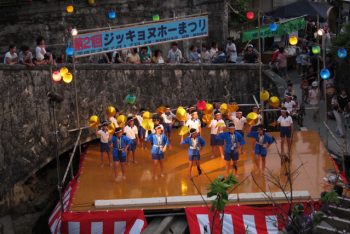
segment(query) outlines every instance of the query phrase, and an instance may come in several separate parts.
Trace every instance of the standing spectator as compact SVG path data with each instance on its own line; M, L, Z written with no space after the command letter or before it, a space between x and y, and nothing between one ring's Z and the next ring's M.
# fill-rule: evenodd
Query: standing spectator
M207 63L205 64L211 63L211 58L210 54L208 50L208 47L206 45L202 45L201 58L201 62L203 63Z
M282 78L286 79L288 78L287 71L287 53L284 48L285 47L280 47L279 49L279 53L277 57L278 67L279 74Z
M28 46L22 46L21 51L19 53L19 63L27 66L34 66L33 61L33 57Z
M102 53L100 54L94 54L89 57L89 62L92 63L100 63L98 64L106 63L110 64L111 63L106 53Z
M338 97L339 110L342 112L345 122L345 127L346 129L349 124L350 117L349 115L350 99L348 95L347 94L346 90L342 89L341 92L341 93Z
M344 138L345 136L343 129L343 123L341 114L341 110L339 105L337 96L336 94L332 97L331 104L332 110L334 117L336 121L336 133L340 135L340 137Z
M296 67L298 75L300 76L302 75L301 62L301 58L300 53L301 55L300 49L298 46L296 49L296 60L295 58L296 62Z
M152 63L159 64L164 64L165 62L162 56L162 51L158 49L154 52L154 56L152 58Z
M237 54L236 45L234 44L232 39L230 38L228 38L228 42L226 46L226 50L227 60L228 63L236 63L237 59Z
M212 42L211 47L209 52L210 54L211 59L214 60L217 55L218 51L219 51L218 46L219 45L215 42Z
M244 62L247 63L256 63L258 59L258 55L257 54L254 50L254 48L252 44L248 44L247 48L244 54Z
M15 45L11 45L9 46L9 50L5 55L4 60L4 64L13 65L13 64L17 64L18 62L18 57L16 51L16 47Z
M44 38L40 36L40 37L37 38L37 46L35 50L35 63L38 65L49 64L53 65L55 63L53 59L52 53L48 53L46 50L46 46Z
M188 61L191 63L200 63L200 59L199 55L197 51L197 47L193 45L190 47L190 51Z
M307 77L310 64L310 57L309 55L306 47L305 46L302 50L301 54L300 55L301 71L301 75L305 77Z
M317 117L319 113L319 106L318 108L319 100L319 94L318 83L317 81L313 81L312 83L312 87L309 91L308 94L308 101L310 105L314 108L313 118L314 120L318 118Z
M226 61L226 56L222 48L219 48L217 55L214 59L213 62L214 64L221 63L225 63Z
M116 52L115 50L112 54L112 63L124 63L124 62L121 56L121 52L116 50Z
M141 63L144 63L149 64L151 62L151 58L149 54L148 53L148 48L146 47L142 47L141 50L140 55L140 59Z
M139 54L137 52L137 48L133 48L129 50L131 51L130 52L127 57L127 63L132 64L140 64L141 62Z
M175 42L173 42L171 46L171 48L168 53L168 63L179 63L181 62L183 57L182 54L181 50L179 49L178 48L178 44Z
M274 51L273 51L271 60L270 64L270 68L275 71L277 71L277 58L279 54L279 46L277 45L274 46Z

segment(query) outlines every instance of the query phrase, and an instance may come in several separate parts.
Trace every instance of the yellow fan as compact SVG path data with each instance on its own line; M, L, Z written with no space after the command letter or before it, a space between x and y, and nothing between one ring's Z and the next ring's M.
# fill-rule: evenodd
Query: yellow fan
M143 114L143 119L151 119L152 118L152 114L148 111L145 111Z
M189 133L189 129L190 130L187 126L182 126L179 131L179 135L182 136L187 135L185 134Z
M116 115L116 111L115 107L111 106L108 106L106 110L106 113L108 118Z
M214 108L212 104L208 103L206 103L206 108L205 106L204 113L207 114L211 114L213 112L213 108Z
M223 114L227 114L228 110L228 105L226 103L222 103L220 106L220 112Z
M115 131L115 127L116 128L114 124L115 123L110 123L108 126L108 133L111 135L113 135Z
M234 104L229 104L228 107L228 111L231 112L235 112L239 109L239 105L238 107L237 103L232 103Z
M176 119L183 122L187 120L187 115L185 114L187 114L185 109L181 106L179 107L178 108L176 112Z
M117 119L117 122L120 127L124 127L127 119L128 118L124 115L119 115Z
M90 117L88 123L91 128L97 128L99 126L100 122L99 117L95 115L94 115Z
M247 118L247 123L252 126L258 123L258 114L254 112L251 112L247 115L246 120Z
M143 123L141 124L143 128L147 131L152 130L154 128L154 124L152 119L145 119L141 122Z
M218 124L217 122L216 128L219 128L225 126L225 123L219 122Z
M260 93L260 99L264 101L267 101L268 100L270 95L268 91L264 90L261 92Z
M280 101L278 97L276 96L272 96L269 101L270 106L274 108L275 108L279 107L280 103Z
M213 117L211 114L205 114L204 116L203 114L202 121L206 124L208 124L212 121Z

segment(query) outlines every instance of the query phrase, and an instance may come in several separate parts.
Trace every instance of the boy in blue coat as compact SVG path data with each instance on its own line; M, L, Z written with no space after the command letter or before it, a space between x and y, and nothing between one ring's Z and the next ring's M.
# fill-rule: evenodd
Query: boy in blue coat
M255 139L256 140L255 145L255 163L259 171L260 167L260 159L261 157L262 165L262 171L263 169L264 171L266 162L267 150L272 143L274 142L274 138L269 134L265 132L262 125L258 126L258 127L257 131L251 131L247 136Z
M169 144L169 141L165 134L162 133L162 128L159 124L154 126L155 133L150 132L146 140L152 144L152 148L151 150L152 154L153 166L153 176L156 181L159 178L156 174L156 170L157 164L159 164L161 173L160 176L164 178L163 167L163 162L164 154Z
M230 132L225 132L218 134L218 138L225 141L224 159L226 162L226 176L228 176L230 172L230 167L231 159L233 162L233 168L235 171L235 175L237 175L238 167L237 169L237 164L239 157L240 147L245 144L244 138L243 137L240 133L235 131L235 126L233 123L229 123L228 127L229 131Z
M200 161L199 163L200 157L200 150L205 146L205 142L204 139L200 136L196 129L192 128L191 128L189 133L189 137L185 138L181 143L182 144L188 144L189 146L188 155L189 153L189 178L192 178L192 171L193 161L195 161L197 167L198 173L198 175L201 175L202 172L200 168Z
M112 137L113 151L112 153L113 155L115 180L117 181L118 174L118 170L117 169L120 163L122 174L122 179L126 179L125 173L125 169L126 155L130 142L130 141L127 137L123 135L123 129L119 127L115 129L115 133Z

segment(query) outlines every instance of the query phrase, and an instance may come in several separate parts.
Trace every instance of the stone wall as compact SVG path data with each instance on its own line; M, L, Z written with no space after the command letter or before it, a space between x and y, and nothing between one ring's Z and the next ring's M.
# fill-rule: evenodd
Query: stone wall
M94 114L99 115L101 119L105 118L104 113L107 106L112 105L125 112L135 112L141 107L154 111L159 105L168 105L176 109L179 105L193 105L200 99L211 101L216 100L226 102L234 97L240 103L253 103L252 94L258 95L259 86L258 77L258 65L192 65L188 64L178 65L100 65L82 64L77 66L77 72L75 78L78 97L79 118L82 126L86 126L88 117ZM54 91L64 96L64 101L56 106L57 120L60 132L59 149L61 153L71 149L77 136L77 132L70 133L66 130L77 128L77 123L74 81L69 84L52 84L49 66L37 67L30 69L20 65L12 66L0 65L0 91L1 95L0 110L0 181L1 179L0 191L4 192L18 181L22 180L54 158L52 128L52 110L50 113L47 92ZM274 83L270 78L264 77L264 85L272 93L278 94ZM134 93L137 98L135 105L131 106L124 103L123 99L129 93ZM95 138L94 131L90 130L84 130L82 137L83 142Z
M94 7L88 6L87 0L74 1L75 13L71 14L66 13L66 6L72 1L61 1L57 0L39 1L12 1L6 1L8 6L2 5L0 0L0 25L1 29L0 34L0 58L7 51L9 44L15 44L18 48L22 45L29 45L33 51L35 47L35 40L40 35L45 37L49 48L53 49L57 55L64 51L68 42L68 28L75 27L78 29L89 29L120 25L124 24L137 23L151 20L153 14L159 14L161 19L171 18L178 16L182 16L207 12L209 16L209 34L208 43L215 41L222 43L227 37L227 32L228 14L225 0L170 0L166 1L160 0L96 0L96 4ZM201 40L195 40L191 42L185 41L179 44L181 48L187 50L191 43L200 44ZM111 9L115 9L117 13L117 19L113 21L108 20L107 13ZM164 50L168 49L169 45L161 46ZM207 40L203 38L203 43Z

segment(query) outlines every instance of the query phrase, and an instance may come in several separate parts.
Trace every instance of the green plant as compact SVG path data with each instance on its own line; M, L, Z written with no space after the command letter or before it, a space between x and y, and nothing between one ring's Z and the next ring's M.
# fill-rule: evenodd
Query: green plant
M340 200L339 202L338 194L334 191L333 191L325 193L321 198L321 201L327 204L339 204Z

